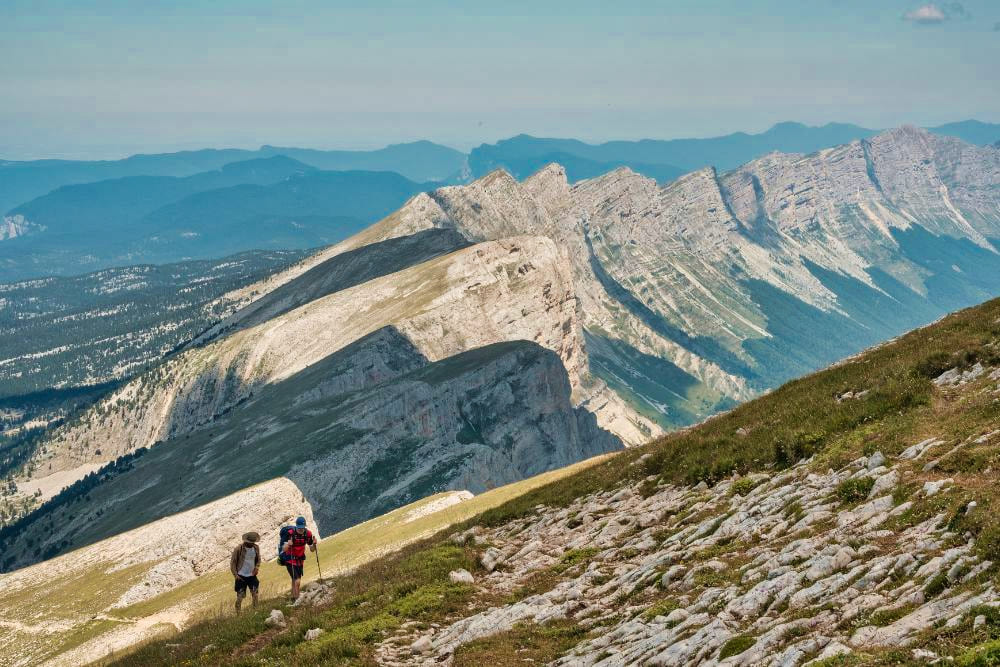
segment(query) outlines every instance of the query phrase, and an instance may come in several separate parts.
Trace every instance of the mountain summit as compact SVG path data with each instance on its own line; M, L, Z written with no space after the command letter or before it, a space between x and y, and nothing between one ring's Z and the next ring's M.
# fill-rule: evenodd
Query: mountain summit
M470 183L418 194L382 221L245 291L249 304L212 328L167 361L130 382L43 441L32 462L37 478L18 482L47 500L62 485L122 457L149 449L129 470L109 475L56 533L39 520L16 535L52 553L121 531L125 499L142 494L141 511L128 513L131 527L281 475L292 477L313 504L335 507L358 494L351 481L364 477L370 493L349 512L314 512L325 526L342 527L435 491L463 488L481 489L626 444L638 444L726 409L780 384L1000 290L1000 152L909 127L808 155L772 153L730 172L702 168L663 186L624 167L571 185L561 165L548 165L522 182L499 170ZM225 451L261 452L293 442L265 471L222 474L218 458L203 454L221 444ZM191 462L187 475L218 480L192 494L161 483L152 497L142 480L177 474ZM496 428L499 405L518 405L523 421ZM416 422L407 419L416 408L394 384L405 383L425 399ZM495 347L513 341L528 341L531 349ZM37 516L55 518L66 510L57 505ZM539 369L518 379L517 364ZM322 461L323 474L299 474Z
M727 173L704 167L663 186L624 167L570 186L562 166L549 165L521 183L497 170L466 186L447 187L413 198L402 210L357 237L356 243L391 238L424 229L452 229L473 243L520 233L551 237L573 272L592 372L613 387L638 412L666 427L689 423L797 374L804 373L955 307L988 298L1000 285L996 240L1000 237L1000 152L908 127L809 155L772 153Z

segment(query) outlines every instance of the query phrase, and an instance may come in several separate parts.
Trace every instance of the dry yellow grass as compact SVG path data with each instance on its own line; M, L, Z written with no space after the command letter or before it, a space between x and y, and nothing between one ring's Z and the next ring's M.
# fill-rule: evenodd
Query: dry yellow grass
M174 623L184 626L207 617L232 614L234 595L229 570L212 571L173 590L127 608L108 611L108 606L155 564L151 563L110 575L103 564L67 581L43 583L15 595L0 593L0 641L13 648L0 654L0 665L28 665L56 659L56 664L78 664L103 658L112 650L117 654L142 642L176 632ZM447 494L434 495L321 540L318 550L323 577L336 576L418 540L498 506L522 494L602 461L603 456L482 493L478 496L408 521L416 511ZM262 598L279 596L289 587L286 571L271 561L261 565ZM315 556L306 563L305 582L318 578ZM25 598L37 601L25 606Z

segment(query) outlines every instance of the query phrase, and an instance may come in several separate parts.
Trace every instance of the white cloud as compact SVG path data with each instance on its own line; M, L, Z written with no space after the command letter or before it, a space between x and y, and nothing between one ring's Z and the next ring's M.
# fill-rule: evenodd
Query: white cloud
M935 4L929 3L907 13L903 16L904 20L924 24L934 24L941 23L947 20L948 16Z

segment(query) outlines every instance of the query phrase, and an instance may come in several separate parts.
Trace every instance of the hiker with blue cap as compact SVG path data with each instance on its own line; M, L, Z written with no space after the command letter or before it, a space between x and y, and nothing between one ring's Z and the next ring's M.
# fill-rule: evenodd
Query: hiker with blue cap
M278 557L279 563L285 565L291 579L291 597L294 602L299 596L299 590L306 556L305 552L307 544L312 552L316 552L316 541L313 535L306 527L306 519L300 515L293 526L286 526L281 529L279 539L279 553Z

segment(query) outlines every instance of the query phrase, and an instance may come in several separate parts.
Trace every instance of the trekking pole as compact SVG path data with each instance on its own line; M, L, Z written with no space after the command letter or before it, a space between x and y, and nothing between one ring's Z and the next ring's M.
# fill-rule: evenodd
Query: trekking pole
M321 572L320 560L318 554L318 543L314 552L316 558L318 571L319 575L319 579L320 583L323 583L322 570Z

